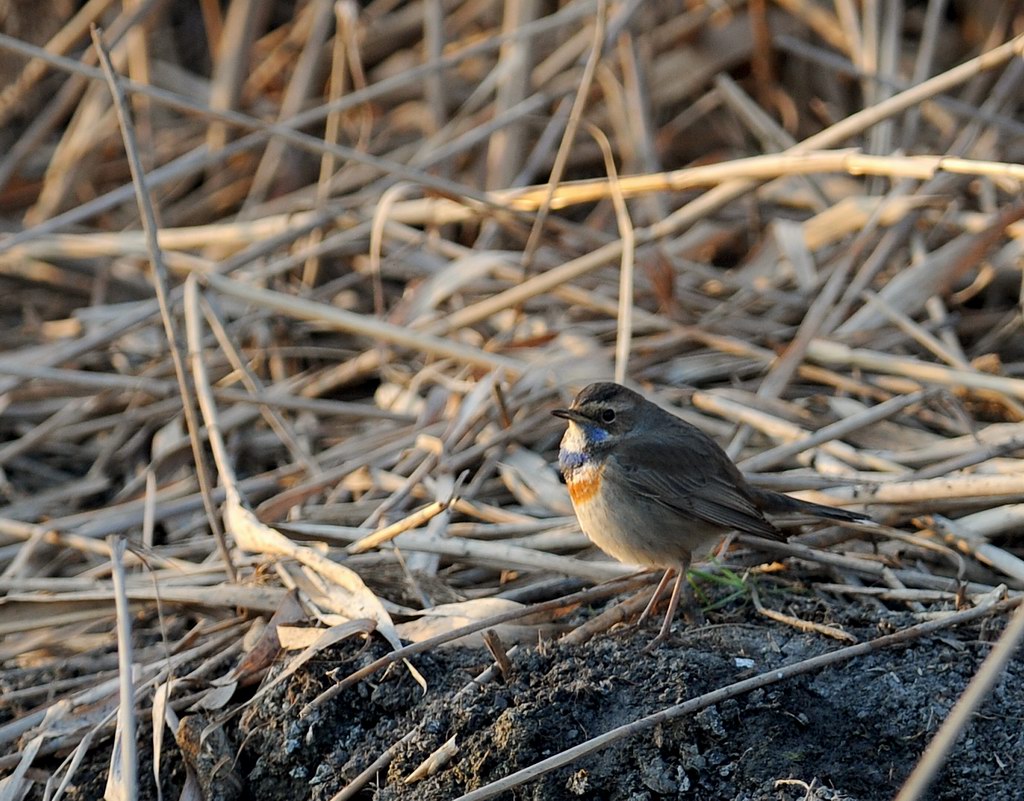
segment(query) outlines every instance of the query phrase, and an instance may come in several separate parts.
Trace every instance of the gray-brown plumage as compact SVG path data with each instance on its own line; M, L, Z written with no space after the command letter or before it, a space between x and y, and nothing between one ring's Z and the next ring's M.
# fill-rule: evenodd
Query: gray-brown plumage
M769 520L766 514L798 513L848 522L869 520L864 515L800 500L772 491L753 487L714 440L705 433L619 384L604 382L589 385L578 394L570 408L552 412L570 423L561 444L559 461L583 531L598 547L621 561L667 569L652 602L673 572L678 572L667 617L655 643L667 636L692 555L710 548L727 531L736 530L774 540L783 541L786 535Z

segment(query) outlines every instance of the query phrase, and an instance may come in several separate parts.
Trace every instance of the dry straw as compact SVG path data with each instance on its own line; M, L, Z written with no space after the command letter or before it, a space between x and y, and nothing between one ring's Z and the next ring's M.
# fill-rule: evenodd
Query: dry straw
M226 732L246 712L232 693L284 661L260 699L347 638L382 635L392 651L295 710L306 717L399 660L422 683L415 655L482 631L496 661L481 683L514 669L502 641L570 628L567 612L648 585L586 547L553 464L560 428L548 411L594 377L625 380L717 437L757 483L870 512L881 525L805 534L785 544L738 537L725 562L798 576L831 604L887 605L921 617L922 623L684 701L465 795L483 799L629 736L743 692L1014 608L1024 587L1024 561L1009 533L1020 528L1024 493L1024 362L1022 357L1019 66L1024 44L1011 18L947 31L963 54L951 64L934 47L943 3L928 3L919 36L852 4L699 2L668 4L571 0L547 16L536 4L310 2L259 16L244 2L196 4L196 42L158 4L91 2L53 29L0 37L5 148L0 161L0 316L0 680L8 688L0 734L0 799L22 798L39 781L57 799L97 760L107 773L107 797L135 798L175 753L165 725L188 747L198 708ZM1019 610L899 798L918 799L1021 636ZM646 602L645 596L576 620L565 641L577 649ZM853 633L777 610L753 589L754 613L810 636L852 641ZM414 724L359 775L340 777L337 799L355 796L422 731ZM422 788L459 759L460 735L401 778ZM445 607L426 627L409 626L423 607ZM293 630L297 621L325 623L311 641ZM302 644L298 655L282 650L278 630ZM399 631L431 631L404 645ZM967 33L989 31L983 47Z

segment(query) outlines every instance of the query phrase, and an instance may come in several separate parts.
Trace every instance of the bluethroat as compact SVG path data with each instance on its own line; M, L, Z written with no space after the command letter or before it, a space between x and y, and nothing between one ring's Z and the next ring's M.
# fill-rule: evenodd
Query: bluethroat
M693 554L706 552L728 531L735 530L782 542L787 536L767 518L766 514L796 513L849 522L870 520L864 515L804 501L750 485L724 451L705 433L620 384L602 381L583 388L569 408L552 411L569 423L560 445L559 462L582 530L601 550L623 562L665 569L665 574L639 621L646 619L671 576L677 575L667 613L652 647L668 637L682 590L686 595L688 616L698 620L700 612L685 576Z

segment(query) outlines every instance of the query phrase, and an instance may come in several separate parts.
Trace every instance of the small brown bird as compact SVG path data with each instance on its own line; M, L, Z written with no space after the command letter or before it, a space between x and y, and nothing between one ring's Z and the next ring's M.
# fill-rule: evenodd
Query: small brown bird
M559 462L582 530L604 552L623 562L665 568L665 573L640 621L646 618L673 572L677 576L664 622L651 647L667 638L683 590L695 619L700 613L685 577L694 552L707 552L727 531L736 530L782 542L787 537L764 514L796 513L849 522L870 520L862 514L798 500L780 493L751 486L718 444L703 432L622 385L604 381L584 387L569 408L552 411L569 422L561 443Z

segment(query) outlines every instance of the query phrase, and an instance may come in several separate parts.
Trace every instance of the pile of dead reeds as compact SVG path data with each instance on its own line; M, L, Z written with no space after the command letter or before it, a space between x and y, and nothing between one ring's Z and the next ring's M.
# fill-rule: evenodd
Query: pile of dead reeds
M311 645L293 623L376 629L396 646L501 613L512 624L528 600L549 599L632 570L596 556L578 529L552 460L561 427L548 411L594 377L629 381L719 438L757 483L868 511L887 531L827 530L758 549L815 578L817 591L906 608L925 617L1024 587L1019 534L1024 523L1024 338L1021 333L1022 40L1010 4L982 3L946 16L941 1L902 11L899 4L716 2L677 4L568 0L557 9L527 2L308 2L175 5L92 1L50 31L9 25L3 47L0 276L0 704L0 763L11 799L45 781L52 792L72 782L79 761L116 728L125 772L111 771L116 792L134 793L133 741L164 736L145 720L226 707L234 686L267 666L235 666L271 613L271 633L291 648ZM501 636L536 638L536 617ZM726 561L759 565L754 551L735 551ZM42 775L32 764L47 755L58 768ZM220 679L198 693L187 678Z

